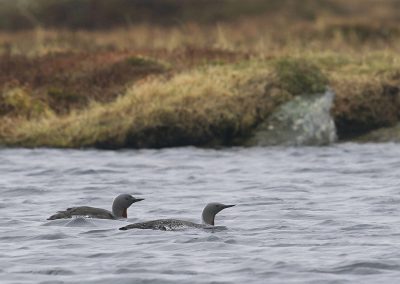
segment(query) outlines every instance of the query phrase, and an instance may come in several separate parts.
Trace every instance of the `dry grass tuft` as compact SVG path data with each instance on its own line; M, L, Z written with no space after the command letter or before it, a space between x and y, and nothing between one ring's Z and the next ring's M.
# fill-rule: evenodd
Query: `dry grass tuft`
M107 105L95 103L85 110L78 112L74 112L67 116L46 118L34 121L27 121L21 124L17 131L7 138L5 143L11 145L67 147L82 147L93 146L105 148L134 147L154 147L177 146L190 144L196 145L230 144L235 142L234 138L245 135L259 122L267 116L276 105L289 98L265 92L265 83L269 69L262 65L253 63L245 66L237 67L214 66L179 74L170 79L150 79L128 90L126 95Z
M1 93L0 98L0 115L6 115L14 117L20 117L28 119L41 117L42 116L49 116L52 112L49 107L46 103L38 99L32 98L28 91L23 88L19 87L12 88L7 88Z

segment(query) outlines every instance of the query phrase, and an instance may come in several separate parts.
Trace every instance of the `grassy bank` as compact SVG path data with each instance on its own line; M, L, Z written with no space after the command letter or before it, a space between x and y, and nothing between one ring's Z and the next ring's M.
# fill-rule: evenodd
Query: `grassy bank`
M71 112L67 115L52 115L36 119L29 119L20 123L11 134L5 135L4 140L8 145L39 146L71 147L94 146L106 148L133 147L163 147L167 146L221 144L232 143L234 138L242 136L275 107L285 96L274 96L265 92L265 77L270 71L262 64L255 64L248 63L235 66L210 66L177 74L171 78L163 77L150 78L127 89L124 95L109 104L93 103L83 110Z
M329 84L337 94L333 113L339 132L339 136L344 139L381 127L395 124L398 120L400 105L398 98L399 72L400 63L395 54L383 53L372 54L368 57L360 58L329 53L325 54L309 54L305 53L295 57L279 57L270 59L241 61L231 64L209 64L188 70L172 70L164 67L163 72L149 76L142 80L129 83L123 93L111 101L103 102L92 100L83 107L75 108L66 113L43 103L44 107L36 113L24 111L24 104L32 104L33 99L21 88L8 90L29 98L27 102L22 103L15 111L3 116L0 143L11 146L26 146L31 147L42 146L75 148L84 147L116 148L127 147L161 147L191 145L208 146L240 144L243 139L281 103L289 100L292 96L313 91L321 91L321 85ZM158 68L165 65L146 59Z

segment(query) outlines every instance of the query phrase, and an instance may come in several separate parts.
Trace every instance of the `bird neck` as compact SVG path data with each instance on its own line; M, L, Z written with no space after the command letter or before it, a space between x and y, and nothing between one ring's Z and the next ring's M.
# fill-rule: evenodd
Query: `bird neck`
M127 218L127 208L123 208L117 204L114 203L112 207L112 213L115 217L120 218Z
M206 210L203 210L202 216L202 220L203 224L215 226L214 225L215 214L213 214L209 212L205 209Z

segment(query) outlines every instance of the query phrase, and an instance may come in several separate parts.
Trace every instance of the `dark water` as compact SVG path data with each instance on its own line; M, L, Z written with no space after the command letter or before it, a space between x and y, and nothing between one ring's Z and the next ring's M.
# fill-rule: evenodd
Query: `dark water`
M400 276L400 145L389 144L373 145L342 144L330 147L314 148L264 148L217 150L206 150L190 148L162 150L124 151L20 150L0 150L0 283L261 283L396 283ZM110 209L113 198L120 193L129 193L147 200L133 205L128 211L128 222L175 217L198 222L203 206L210 201L237 203L236 207L224 210L217 217L216 224L225 226L229 229L215 232L196 230L172 232L145 230L117 231L126 221L91 220L81 223L78 219L66 222L46 221L47 217L56 211L74 205L89 205Z

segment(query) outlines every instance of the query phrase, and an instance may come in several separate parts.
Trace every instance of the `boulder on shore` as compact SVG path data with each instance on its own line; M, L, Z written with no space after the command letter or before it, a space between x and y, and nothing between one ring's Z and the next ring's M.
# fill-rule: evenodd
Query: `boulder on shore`
M271 114L267 120L259 125L255 130L251 138L246 143L247 146L272 146L277 145L288 146L311 145L328 145L336 141L336 130L334 121L331 115L331 110L335 93L329 89L325 93L319 94L297 96L292 100L280 106L275 112Z

